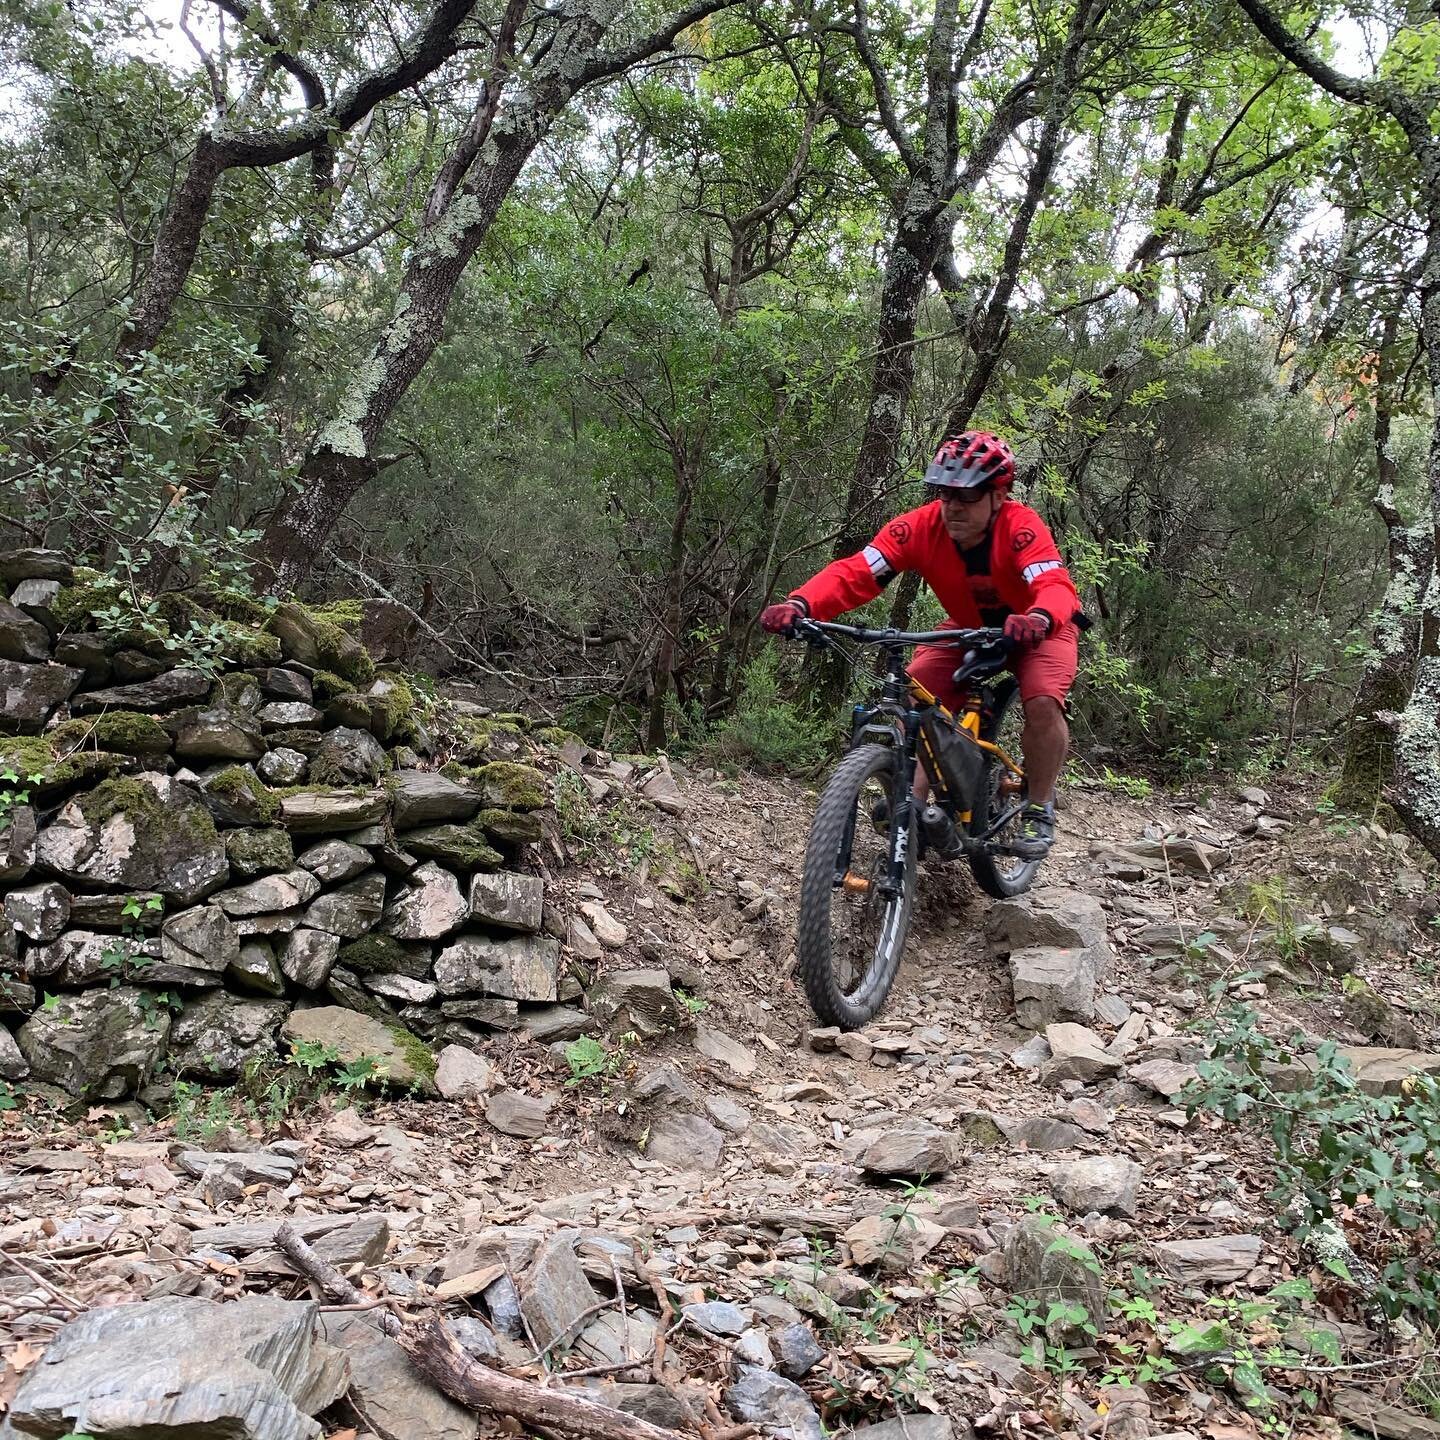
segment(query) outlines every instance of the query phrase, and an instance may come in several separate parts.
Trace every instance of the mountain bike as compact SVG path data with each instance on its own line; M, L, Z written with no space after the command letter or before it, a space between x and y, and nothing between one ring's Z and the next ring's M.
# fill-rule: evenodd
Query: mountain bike
M801 886L798 932L798 966L811 1007L822 1022L854 1030L874 1018L895 980L907 936L919 858L965 859L982 891L1001 899L1027 890L1042 861L1017 854L1011 847L1027 797L1023 770L1015 759L1022 716L1013 675L992 683L1008 663L1012 646L998 628L904 632L800 620L792 634L813 645L837 649L853 664L861 647L880 647L885 671L877 699L855 708L849 749L824 786L807 844ZM905 674L906 651L918 644L954 646L957 658L956 682L968 692L958 714ZM930 802L920 807L912 794L918 765L931 784Z

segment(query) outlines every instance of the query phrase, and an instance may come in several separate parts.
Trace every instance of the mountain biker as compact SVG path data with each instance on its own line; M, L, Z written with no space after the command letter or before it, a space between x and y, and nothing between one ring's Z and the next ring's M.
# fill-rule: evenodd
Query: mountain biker
M1034 510L1008 496L1015 477L1014 454L1005 440L989 432L971 430L945 438L924 474L929 502L888 522L861 552L835 561L760 616L761 627L770 633L789 634L802 617L826 621L875 598L899 571L918 570L948 614L940 629L997 626L1016 646L1010 666L1017 677L1025 718L1021 742L1029 792L1011 848L1024 859L1039 859L1048 853L1054 837L1054 789L1069 746L1065 702L1077 670L1080 599L1046 524ZM954 647L928 645L917 647L907 673L953 710L964 697L952 678L959 661Z

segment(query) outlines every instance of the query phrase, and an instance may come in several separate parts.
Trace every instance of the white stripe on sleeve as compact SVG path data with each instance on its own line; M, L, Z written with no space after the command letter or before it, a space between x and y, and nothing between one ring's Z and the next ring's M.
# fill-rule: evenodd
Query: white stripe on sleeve
M1038 576L1048 571L1062 568L1062 563L1058 560L1050 560L1029 565L1023 569L1022 576L1026 583L1033 583Z
M883 553L877 547L867 544L862 553L874 577L882 583L892 577L894 573L893 569Z

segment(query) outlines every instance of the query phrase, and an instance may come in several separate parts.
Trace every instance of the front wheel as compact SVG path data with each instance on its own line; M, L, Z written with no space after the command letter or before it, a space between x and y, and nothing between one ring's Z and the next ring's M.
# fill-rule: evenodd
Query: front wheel
M822 792L806 850L799 905L798 967L810 1003L819 1020L851 1031L869 1022L883 1005L894 982L905 943L914 894L916 842L913 824L898 838L893 828L906 797L898 751L871 743L850 751L836 768ZM892 846L902 850L898 877L892 874Z
M976 882L985 893L997 899L1010 898L1028 889L1039 869L1042 860L982 851L970 853L969 864ZM1001 762L987 752L985 773L970 827L972 834L981 835L1006 812L1025 799L1024 789L1014 793L1006 788L1010 773ZM1023 711L1016 686L1011 682L1007 689L998 695L993 719L985 736L1012 757L1020 755L1020 733L1023 726ZM989 844L1001 846L1020 828L1018 813L1006 826L990 838Z

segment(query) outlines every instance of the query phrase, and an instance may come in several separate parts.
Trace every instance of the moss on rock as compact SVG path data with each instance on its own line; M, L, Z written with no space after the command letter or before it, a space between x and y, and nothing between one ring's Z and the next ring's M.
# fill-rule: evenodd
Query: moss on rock
M323 623L329 623L353 632L358 630L364 619L364 603L354 598L332 601L320 606L309 606L305 607L313 618Z
M437 860L451 868L462 871L497 869L503 862L503 856L491 845L483 828L473 823L467 824L444 824L406 832L400 842L404 848L425 858Z
M342 695L354 692L354 684L344 677L327 670L319 670L311 678L314 702L318 706L322 707Z
M479 812L470 824L480 829L494 842L512 849L525 844L536 843L542 838L542 828L539 816L533 813L492 808L488 808Z
M154 717L137 711L117 710L103 713L91 719L76 719L64 722L50 731L46 737L58 754L88 746L135 756L167 754L171 747L171 736Z
M366 973L405 973L404 969L406 952L400 942L385 934L370 933L342 946L337 957L337 963L354 970Z
M278 818L280 807L280 794L266 786L250 768L242 765L234 765L223 770L206 781L207 792L238 809L245 805L247 795L253 803L253 813L258 821L268 824Z
M416 1086L427 1091L433 1091L437 1064L436 1057L428 1045L411 1031L398 1024L389 1024L387 1028L396 1046L407 1064L417 1077Z
M379 738L387 742L410 734L412 721L417 708L416 693L406 678L397 673L387 672L380 677L386 687L382 693L369 696L372 707L372 728Z
M283 658L282 647L278 636L248 624L232 623L226 625L223 638L219 646L219 653L225 662L238 666L277 666Z
M227 831L225 837L226 853L233 870L244 879L289 870L294 864L294 848L288 832L277 828L256 829L244 828Z
M486 807L515 810L533 810L548 804L550 797L545 775L532 766L508 761L494 761L474 771L474 781L481 787Z

